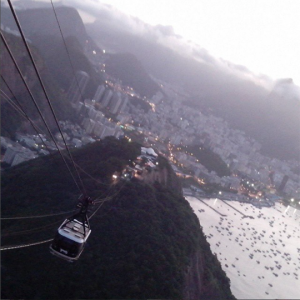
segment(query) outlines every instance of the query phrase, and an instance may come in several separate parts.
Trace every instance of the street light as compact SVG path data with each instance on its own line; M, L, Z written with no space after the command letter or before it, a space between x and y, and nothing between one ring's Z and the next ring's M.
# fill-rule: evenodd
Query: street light
M294 198L293 199L292 197L291 202L294 202Z

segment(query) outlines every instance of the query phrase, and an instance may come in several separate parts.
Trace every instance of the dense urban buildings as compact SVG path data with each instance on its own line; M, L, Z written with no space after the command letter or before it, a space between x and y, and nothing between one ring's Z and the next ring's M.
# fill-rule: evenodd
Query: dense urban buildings
M226 121L209 113L198 111L185 105L185 99L189 96L187 92L175 86L155 79L162 89L150 99L142 98L131 88L108 76L105 82L97 87L93 99L83 99L82 95L89 81L89 75L80 70L72 82L67 95L77 113L77 124L72 124L66 120L59 123L66 134L69 145L75 147L79 147L87 143L109 136L121 137L129 130L137 131L144 136L144 142L152 146L156 146L163 152L168 154L171 161L191 172L201 181L209 182L234 191L240 191L242 177L250 178L252 182L260 182L262 186L269 188L273 193L277 190L295 198L300 196L299 175L293 171L300 162L294 161L283 161L265 156L260 153L261 145L252 138L248 137L243 131L230 128ZM25 135L19 140L24 148L20 148L17 144L2 137L2 148L6 148L2 161L10 165L14 165L21 162L48 153L41 146L36 137ZM189 153L181 149L187 145L199 144L209 149L219 156L231 170L232 176L219 176L215 171L209 170ZM133 96L147 103L152 107L146 112L140 105L134 106L129 99ZM55 149L54 144L48 142L51 147Z

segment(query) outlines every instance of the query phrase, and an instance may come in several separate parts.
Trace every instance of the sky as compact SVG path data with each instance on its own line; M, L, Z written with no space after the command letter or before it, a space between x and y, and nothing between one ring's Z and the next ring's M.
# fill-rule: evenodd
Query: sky
M153 26L159 25L172 26L175 33L181 36L186 40L193 42L208 50L210 54L217 58L222 58L236 64L245 66L257 75L261 74L268 75L273 79L284 78L292 78L295 84L300 85L300 41L299 37L300 29L300 1L296 0L229 0L225 1L215 0L158 0L92 0L94 4L98 2L108 4L127 14L137 18Z
M300 29L300 0L186 0L70 0L52 0L53 2L78 7L82 18L86 22L90 22L96 19L90 16L103 9L125 21L124 17L121 12L134 18L127 17L128 24L133 23L143 26L137 19L153 26L161 25L171 29L175 35L180 37L181 48L183 39L188 45L195 44L219 61L225 60L237 65L244 66L257 77L266 75L272 79L291 78L296 85L300 86L300 41L299 37ZM33 0L37 2L41 1L50 4L50 0ZM22 1L13 0L15 2L23 5ZM166 40L166 44L171 42Z

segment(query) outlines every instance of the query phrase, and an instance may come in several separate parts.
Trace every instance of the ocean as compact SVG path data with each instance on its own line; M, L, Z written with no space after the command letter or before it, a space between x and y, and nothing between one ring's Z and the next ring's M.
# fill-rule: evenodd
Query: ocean
M212 207L212 209L194 197L185 196L198 218L212 250L216 255L231 282L231 290L234 296L239 299L300 299L300 211L290 207L288 208L278 203L274 207L258 209L250 204L233 201L222 202L221 200L199 198ZM243 217L243 213L254 218Z

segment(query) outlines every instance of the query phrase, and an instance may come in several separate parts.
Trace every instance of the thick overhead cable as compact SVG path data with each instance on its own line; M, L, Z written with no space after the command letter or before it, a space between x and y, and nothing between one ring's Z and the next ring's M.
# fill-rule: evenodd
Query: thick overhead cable
M82 101L84 100L82 93L77 77L75 73L75 69L71 59L70 53L67 46L63 33L61 27L57 14L55 7L52 0L50 0L52 7L58 26L66 51L70 65L72 69L73 74L78 90L79 90ZM96 182L105 185L109 185L104 183L103 183L93 177L76 164L75 164L81 171L87 175Z
M5 100L23 117L29 121L36 131L36 127L32 121L25 112L16 105L2 89L0 89L1 94L3 95ZM45 146L50 153L50 149L45 145L43 140L38 131L37 133L41 141Z
M1 78L6 85L13 97L16 101L18 105L18 106L12 101L4 91L0 89L0 90L4 97L11 106L19 113L30 122L32 126L36 132L42 143L50 153L51 151L45 143L37 129L39 128L33 123L33 122L30 118L25 112L22 106L13 93L9 86L1 74Z
M23 112L24 110L22 106L12 91L4 77L1 75L1 78L3 82L4 82L7 88L11 94L11 95L13 98L17 103L19 107ZM5 92L2 93L6 94Z
M60 32L67 54L72 70L76 84L80 94L82 101L84 100L80 86L78 82L78 80L76 75L74 66L71 59L70 53L67 46L64 36L62 32L62 30L59 21L56 11L55 7L52 0L50 0L53 10Z
M54 239L50 239L44 241L33 243L21 245L0 247L0 251L7 250L11 250L21 248L28 247L45 243L52 241ZM121 187L119 191L115 194L108 196L103 199L96 199L99 200L95 203L101 203L88 219L89 220L95 215L105 202L109 201L110 200L120 193L120 192L125 185L125 182ZM50 224L43 227L37 228L31 230L27 230L14 233L13 231L11 235L19 234L23 234L27 233L41 230L45 228L53 225L55 223ZM59 215L57 214L54 214L50 215L39 216L27 217L21 217L22 219L29 218L36 218L50 216ZM13 218L4 218L1 220L6 219L15 219ZM19 220L19 217L14 218ZM68 213L69 212L64 212L64 213ZM62 214L64 214L63 213L59 213Z
M4 91L0 89L0 90L3 95L5 100L19 113L30 122L30 123L39 137L42 143L49 152L51 152L51 151L45 143L41 136L40 137L40 132L44 132L39 127L34 124L34 123L26 113L23 108L22 106L10 88L3 76L1 74L1 78L9 90L11 94L16 101L18 105L19 106L16 105ZM99 184L106 185L111 185L102 182L95 178L87 172L76 163L75 162L76 167L82 171L80 172L82 172L88 176L93 180ZM70 159L68 156L64 158Z
M32 232L36 232L44 230L46 228L53 227L53 226L61 223L61 220L54 222L50 224L39 227L33 228L34 229L30 229L19 231L14 231L2 232L2 237L18 235L27 234Z
M40 110L39 106L38 106L36 101L26 81L25 80L23 75L11 51L2 32L0 32L1 37L8 52L25 86L38 112L41 117L43 122L46 127L48 132L49 132L50 136L54 143L70 173L76 185L80 192L81 192L81 189L78 184L63 155L46 121Z
M22 245L9 246L3 247L0 248L0 251L9 250L23 248L27 247L34 246L50 242L54 239L49 239L47 240L46 240L38 242Z
M91 175L87 172L81 167L77 164L75 163L78 168L79 169L85 174L97 183L103 185L105 185L110 186L111 184L104 183L100 181Z
M99 206L88 219L90 220L98 211L106 201L110 200L108 199L106 200L104 200Z
M21 35L22 39L27 51L35 71L42 89L45 95L47 101L50 108L56 124L61 135L63 141L65 145L67 151L70 157L82 187L84 195L87 195L86 190L79 173L77 169L70 151L66 143L65 137L64 136L59 125L58 120L55 113L49 98L45 87L38 70L37 69L34 59L25 37L19 21L12 4L11 0L7 0L14 18L17 26Z
M30 118L25 112L24 109L19 107L20 105L18 106L14 103L4 91L0 89L0 91L4 97L5 100L20 114L26 119L28 120L33 127L35 131L39 137L42 143L48 151L50 153L51 151L44 141L40 135L40 131L41 132L43 131L37 126L34 123ZM98 183L105 185L107 185L96 179L84 170L77 164L76 165L81 171L87 175L92 179ZM7 87L9 88L5 80L1 75L2 80L6 83ZM65 158L70 159L69 157L65 157ZM14 95L12 94L15 99L16 99ZM78 186L79 190L81 189ZM39 132L38 130L39 128Z
M61 212L53 214L39 215L35 216L17 217L1 217L0 219L3 220L8 220L23 219L27 219L42 218L56 216L66 214L72 213L73 212L77 210L73 210L69 211Z
M28 116L12 101L11 100L8 96L4 91L0 89L1 94L3 95L5 100L7 101L9 105L11 105L13 109L14 109L23 117L31 123L31 124L34 128L41 141L45 147L48 151L50 153L51 153L51 149L47 146L40 135L40 133L36 130L37 128L30 118L28 118Z
M110 196L107 196L104 200L98 199L96 200L99 200L94 203L100 203L99 207L95 210L89 218L89 220L95 215L105 202L109 201L118 195L124 187L126 183L127 182L124 182L118 191L114 194Z

